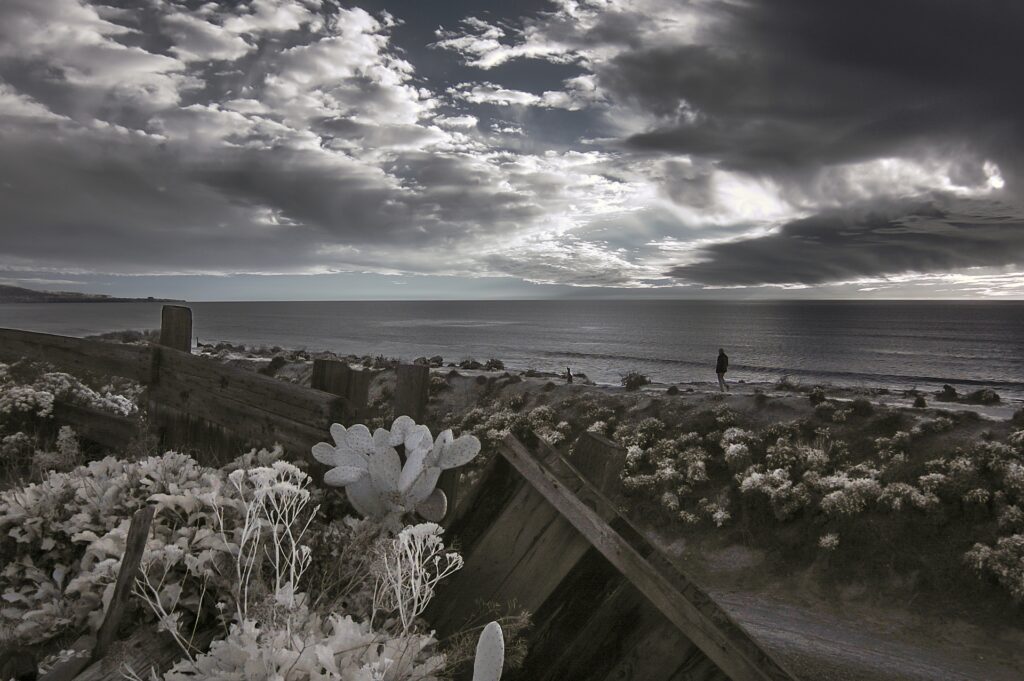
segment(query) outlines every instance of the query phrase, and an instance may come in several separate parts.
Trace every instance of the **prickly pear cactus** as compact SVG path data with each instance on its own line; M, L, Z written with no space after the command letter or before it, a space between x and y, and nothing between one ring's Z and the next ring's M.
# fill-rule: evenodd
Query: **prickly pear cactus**
M502 675L504 658L504 643L502 630L498 623L493 621L484 627L477 644L474 665L473 681L499 681Z
M398 416L390 430L380 428L371 434L368 428L361 424L347 428L335 423L330 430L334 444L323 442L312 447L312 454L317 461L332 467L323 477L327 485L344 487L354 508L364 516L378 518L415 511L428 520L436 522L443 518L447 510L447 497L436 486L442 470L464 465L473 459L480 451L480 441L470 434L454 438L451 430L445 430L434 439L426 426L416 424L409 416ZM403 466L397 447L402 447L406 456Z

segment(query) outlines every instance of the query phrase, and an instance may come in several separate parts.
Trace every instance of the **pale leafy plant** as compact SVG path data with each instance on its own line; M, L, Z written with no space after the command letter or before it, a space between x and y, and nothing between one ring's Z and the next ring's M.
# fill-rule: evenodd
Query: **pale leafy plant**
M331 425L331 434L335 444L323 442L314 446L312 452L317 461L332 467L323 477L327 485L344 487L350 503L362 515L378 519L397 518L414 510L429 521L443 519L447 509L447 497L436 486L443 470L461 466L471 461L480 451L480 441L470 434L454 438L451 430L445 430L434 439L426 426L416 424L409 416L398 416L390 430L378 428L372 435L367 427L361 424L347 428L339 424ZM396 447L403 447L405 458L404 464Z

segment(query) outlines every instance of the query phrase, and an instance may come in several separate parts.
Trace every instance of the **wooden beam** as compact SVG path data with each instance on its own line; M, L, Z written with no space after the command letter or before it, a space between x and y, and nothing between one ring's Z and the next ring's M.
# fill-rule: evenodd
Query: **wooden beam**
M150 679L150 671L155 671L158 677L184 656L183 651L168 633L159 631L152 626L146 626L138 629L124 641L115 642L109 655L95 661L74 677L74 681L120 681L125 678L124 673L127 669L132 669L141 679ZM204 651L209 648L210 644L218 635L223 636L223 629L212 628L197 632L192 643L194 649Z
M426 410L429 394L430 371L428 366L416 364L402 364L397 367L396 374L396 387L393 405L395 416L407 415L418 423L422 423L426 414Z
M330 424L343 418L346 408L346 400L341 397L277 379L238 367L226 365L215 359L193 355L166 348L159 348L159 380L161 386L189 391L198 396L205 394L213 400L223 397L252 408L259 417L265 412L326 431ZM196 416L202 417L202 412L194 412Z
M40 679L40 681L71 681L79 678L79 674L96 661L102 659L116 639L119 626L134 585L144 551L155 510L155 506L147 506L136 511L132 518L120 567L112 596L102 623L96 637L82 636L70 647L75 653L71 658L57 665Z
M636 679L646 681L677 681L690 678L678 673L692 652L698 650L627 580L592 547L541 608L533 613L531 628L527 632L528 654L523 667L510 674L510 681L521 679L533 681L612 681L618 679ZM727 681L725 673L719 672L716 681Z
M349 375L348 391L345 397L348 402L348 407L351 419L361 419L369 416L369 391L371 382L375 373L369 369L361 370L352 370Z
M144 383L149 381L150 350L147 346L131 345L10 329L0 329L0 359L14 361L23 358L50 363L59 369L73 373L87 373L120 376Z
M80 637L69 646L68 650L72 651L71 655L62 662L58 663L47 673L39 677L38 681L73 681L86 668L92 663L92 652L95 645L95 638L87 635Z
M139 433L139 421L129 417L119 416L95 409L58 401L54 403L53 417L55 422L72 426L79 437L113 449L125 448Z
M308 458L311 446L328 438L330 420L324 419L317 424L300 422L234 399L231 394L211 392L208 388L195 386L186 381L166 380L151 391L150 418L156 424L166 444L190 447L200 451L221 448L234 439L238 445L267 447L279 442L293 458ZM240 450L233 453L230 459L239 454Z
M701 590L666 560L649 560L614 530L600 515L571 492L561 480L540 464L514 436L508 434L499 450L524 478L654 605L675 626L734 681L796 681L794 677L765 651ZM600 494L596 489L590 489L591 494Z
M112 596L102 623L97 634L96 645L93 652L94 660L103 657L116 638L119 626L137 577L156 507L148 505L134 513L129 528L124 552Z
M160 338L159 345L172 348L184 352L190 353L192 346L192 310L186 306L168 305L162 306Z

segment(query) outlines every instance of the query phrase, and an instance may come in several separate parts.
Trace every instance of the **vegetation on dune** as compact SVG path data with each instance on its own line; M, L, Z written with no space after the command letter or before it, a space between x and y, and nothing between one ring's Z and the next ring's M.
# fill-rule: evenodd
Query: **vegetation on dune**
M438 524L413 521L413 511L433 517L443 496L434 486L441 469L465 464L481 449L475 437L442 432L436 439L406 416L372 434L365 426L333 427L334 444L322 443L313 450L315 457L332 465L325 482L349 485L344 495L318 486L304 468L284 460L281 448L253 450L220 468L204 466L187 454L172 452L129 459L82 451L72 429L52 423L54 400L73 400L117 414L134 413L134 395L94 389L71 377L38 367L0 365L3 442L0 458L27 457L8 464L22 477L0 493L0 553L5 559L0 575L0 643L38 652L44 672L72 654L63 647L82 633L97 631L114 588L132 514L145 505L155 505L156 512L126 620L131 628L147 623L171 634L182 650L182 659L161 677L168 680L249 678L439 680L471 665L478 681L498 681L508 640L511 664L522 658L518 634L529 622L525 614L501 614L490 626L467 629L448 641L436 641L421 617L439 582L463 565L459 553L446 548ZM220 632L208 651L195 647L201 632ZM58 463L45 471L30 464L42 460ZM128 678L139 678L148 670L124 670Z
M759 547L783 570L814 566L840 578L882 581L896 577L927 589L1009 595L1024 602L1024 420L996 427L971 414L888 408L862 398L837 401L820 388L781 398L766 395L667 397L662 393L548 389L509 374L485 379L431 376L432 405L468 398L471 406L436 417L435 431L406 417L331 430L331 440L314 446L312 457L329 467L321 485L301 465L287 462L280 448L254 449L221 467L208 466L181 452L156 453L146 439L113 456L55 419L55 405L67 403L140 419L141 386L130 382L80 378L33 363L0 364L0 461L7 481L0 495L0 595L0 642L36 650L47 668L62 658L61 648L83 632L95 631L112 591L133 512L149 503L157 510L127 622L170 631L182 648L184 658L162 677L174 681L285 673L291 678L371 679L443 679L474 664L493 680L493 658L506 642L491 628L471 627L445 641L435 641L421 615L440 581L461 567L461 556L446 546L439 526L448 501L437 486L442 469L465 466L464 484L471 484L508 433L535 447L539 438L565 451L586 431L610 438L625 449L619 502L632 514L670 533ZM506 634L509 665L522 657L521 632L529 617L485 606ZM216 630L218 639L206 652L193 648L197 633Z
M783 561L791 565L816 559L822 550L835 559L831 564L863 579L890 570L917 577L926 587L947 588L963 583L970 570L1024 601L1024 431L1014 431L1003 442L984 438L946 446L942 439L959 425L951 416L934 416L907 427L898 411L875 414L869 403L843 407L819 401L814 419L746 428L742 418L723 404L688 415L671 427L654 417L623 423L612 429L602 420L591 427L608 433L628 450L621 480L625 494L662 518L662 525L707 523L746 542L785 554ZM784 530L789 539L779 542Z
M558 447L570 447L585 430L610 438L627 449L621 475L623 508L670 533L711 537L764 550L783 574L813 566L838 579L903 584L913 589L951 590L999 599L999 593L1024 594L1024 500L1017 477L1024 462L1023 432L1000 425L998 438L971 412L930 412L886 407L865 399L835 400L822 391L810 410L795 408L795 399L755 394L746 406L735 408L718 395L678 399L637 396L626 399L600 392L554 394L521 386L446 419L479 437L489 451L509 432L528 443L537 436Z

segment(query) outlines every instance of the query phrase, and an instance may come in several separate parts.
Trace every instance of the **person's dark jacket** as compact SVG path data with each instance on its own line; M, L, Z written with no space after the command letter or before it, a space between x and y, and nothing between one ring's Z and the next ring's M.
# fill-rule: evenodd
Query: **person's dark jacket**
M716 373L723 374L727 372L728 368L728 356L724 353L720 353L717 358Z

